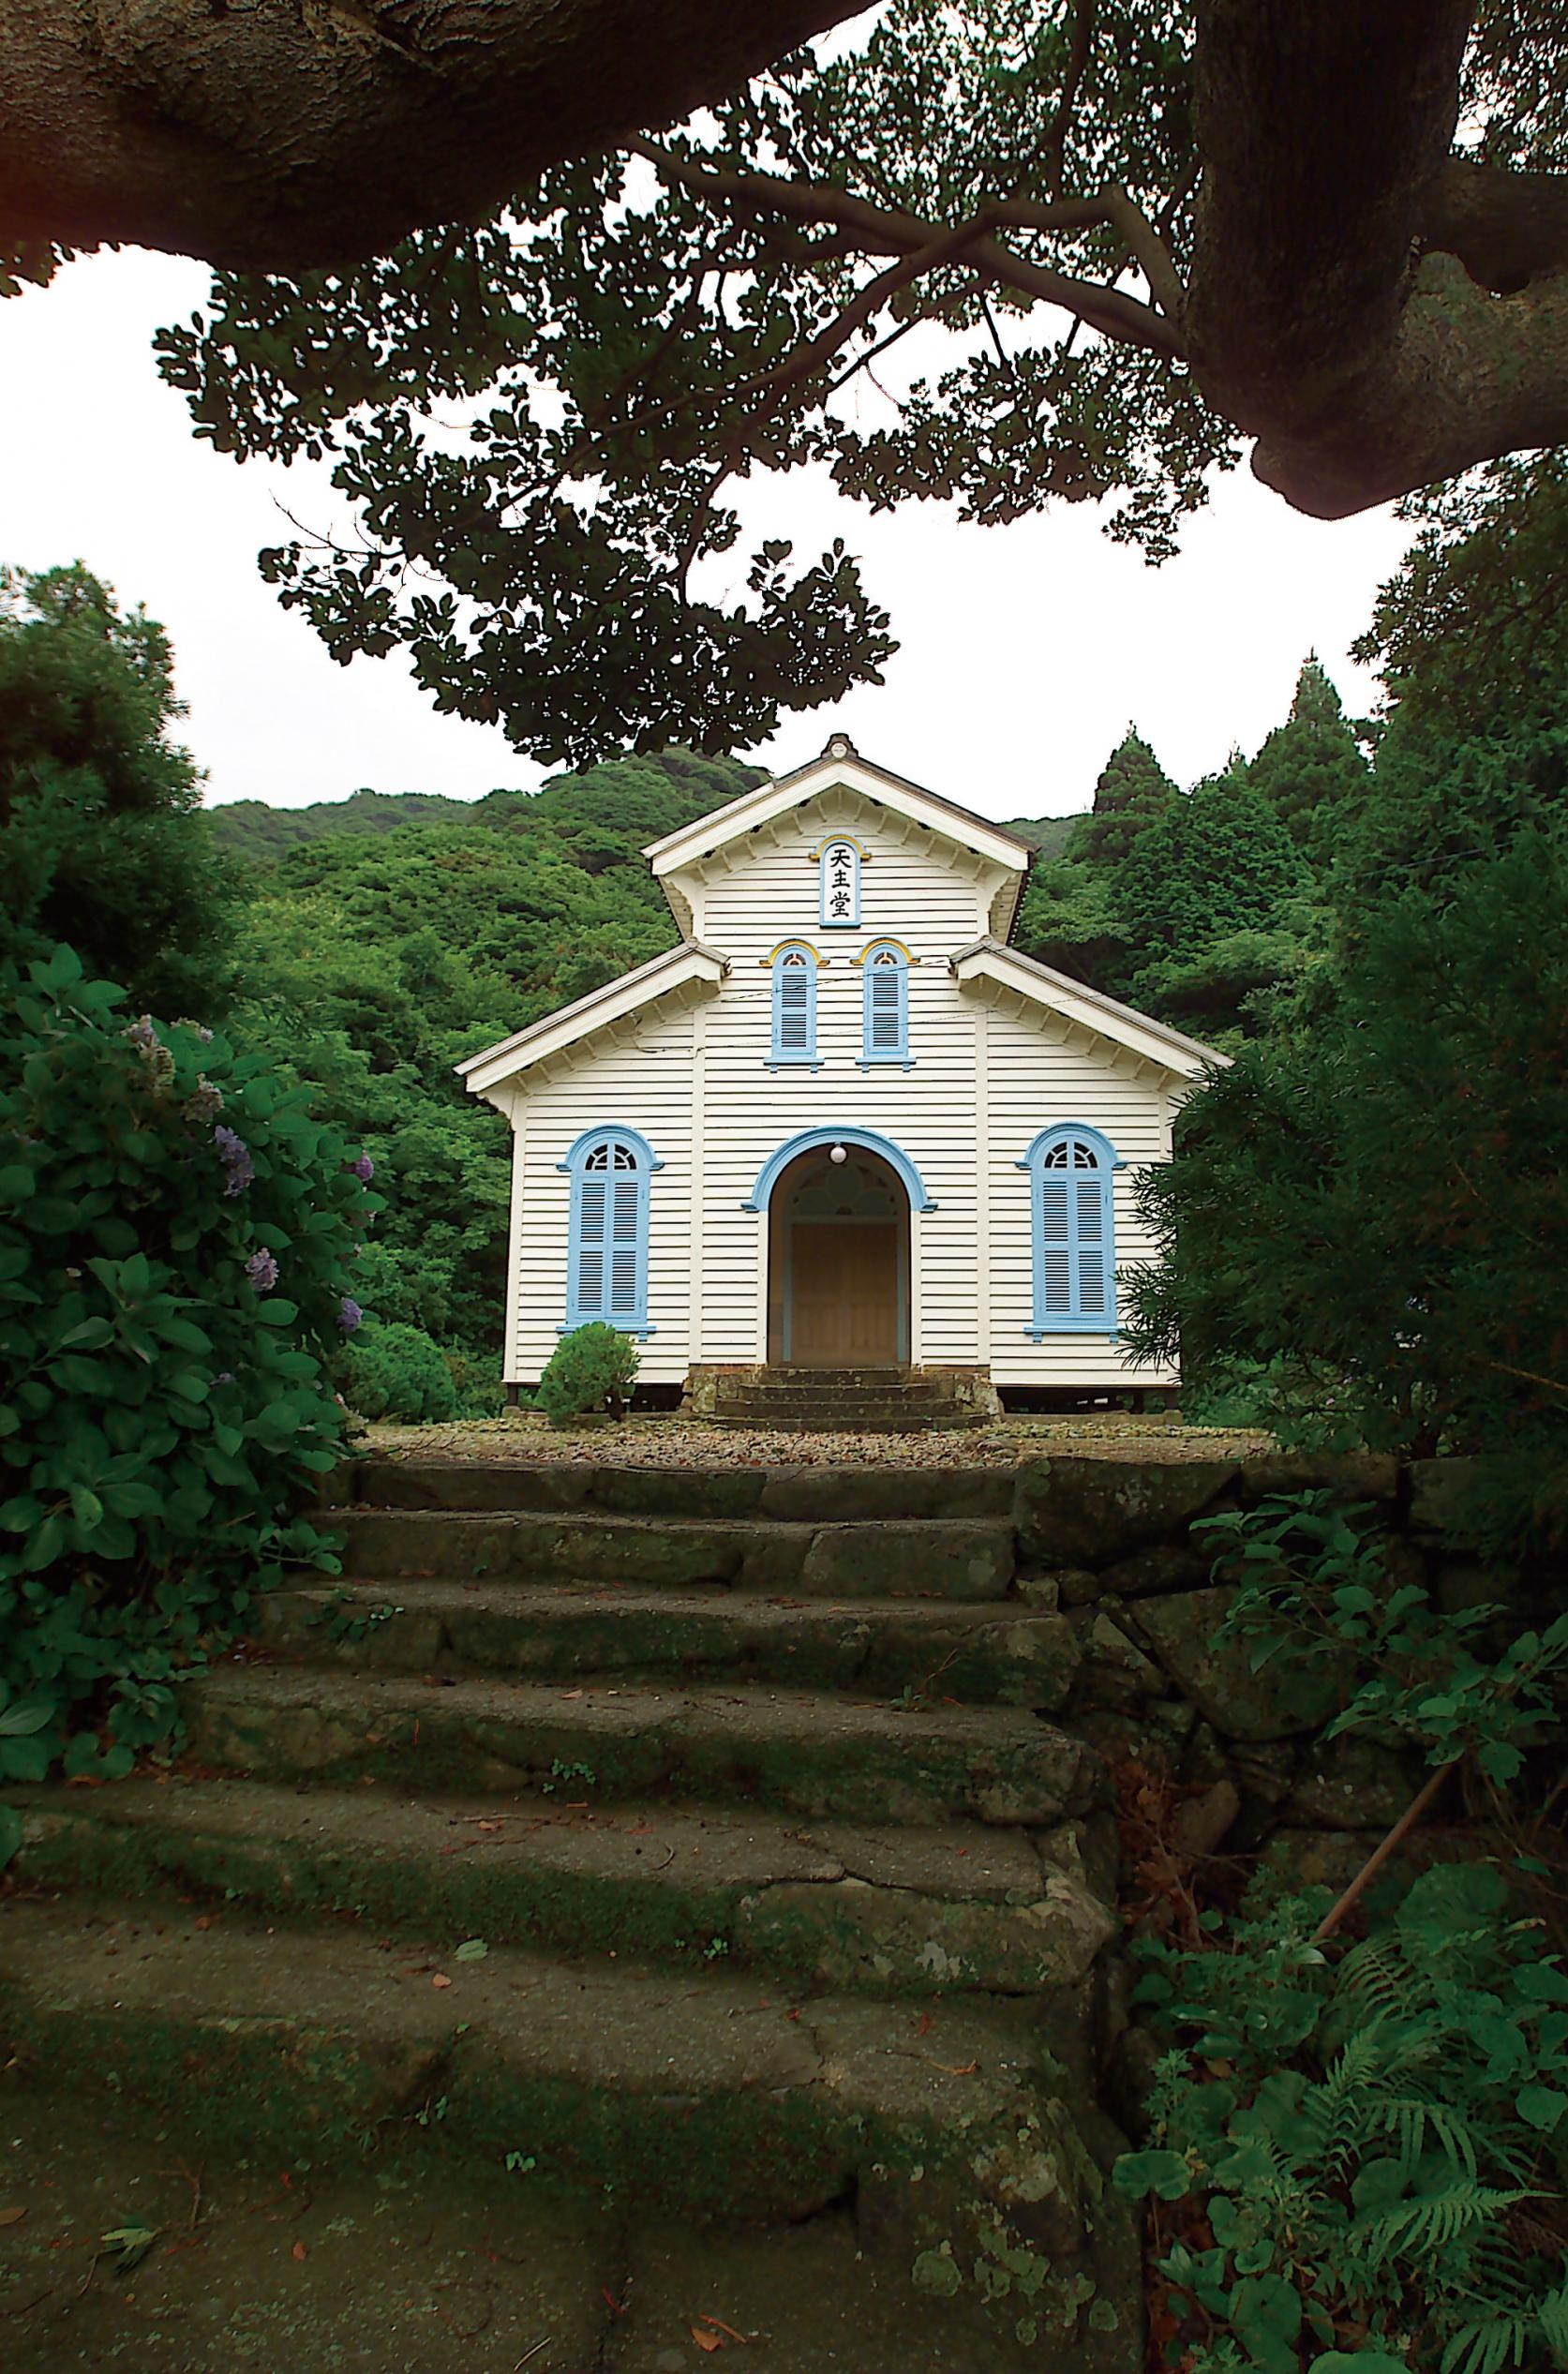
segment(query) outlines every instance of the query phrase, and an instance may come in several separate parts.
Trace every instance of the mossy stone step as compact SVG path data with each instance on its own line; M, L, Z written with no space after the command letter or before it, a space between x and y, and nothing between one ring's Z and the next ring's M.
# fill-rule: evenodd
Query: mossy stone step
M299 1919L351 1911L413 1934L668 1963L683 1969L758 1967L799 1988L924 1994L965 1991L1038 1994L1078 1986L1114 1925L1085 1876L1083 1840L1075 1824L1031 1838L964 1823L893 1832L646 1805L568 1809L559 1798L411 1799L383 1791L301 1791L259 1783L140 1783L89 1794L45 1787L18 1794L24 1833L13 1874L26 1885L80 1889L142 1904L161 1890Z
M944 2170L981 2199L1015 2188L1021 2135L1050 2228L1039 2237L1068 2260L1083 2247L1092 2172L1073 2118L1044 2083L1038 2015L1029 2005L884 2005L830 1996L804 2003L722 1971L658 1972L618 1963L575 1964L506 1947L460 1962L453 1939L429 1947L374 1937L361 1927L273 1928L234 1913L19 1900L8 1906L0 2004L9 2052L44 2081L55 2068L178 2115L183 2144L205 2138L324 2161L359 2152L381 2126L425 2115L429 2143L493 2165L500 2185L511 2153L534 2181L660 2203L672 2214L806 2217L876 2171L925 2172L917 2188L940 2217Z
M926 1518L1009 1517L1016 1489L1011 1470L981 1467L891 1468L873 1465L705 1468L605 1464L519 1457L488 1461L368 1459L340 1471L337 1481L344 1501L368 1507L471 1511L593 1512L622 1515L766 1519L813 1523Z
M986 1416L967 1406L912 1406L906 1409L884 1402L850 1406L815 1400L784 1407L772 1403L718 1401L706 1421L721 1427L807 1433L857 1433L875 1436L963 1430L991 1423Z
M992 1602L1006 1596L1013 1575L1013 1529L997 1518L812 1525L786 1521L658 1518L523 1512L476 1514L354 1507L334 1515L332 1525L344 1532L344 1573L378 1580L405 1576L470 1580L501 1577L652 1585L666 1588L722 1583L743 1590L830 1597L927 1597Z
M648 1796L770 1806L814 1816L903 1824L972 1816L989 1823L1055 1823L1092 1797L1096 1764L1080 1743L1023 1709L938 1706L915 1711L739 1684L700 1692L647 1686L575 1688L475 1680L440 1680L229 1665L187 1685L182 1697L197 1761L276 1780L391 1777L403 1788L553 1789L603 1803Z
M1069 1620L1014 1602L996 1605L948 1601L779 1602L712 1587L701 1593L611 1586L473 1584L405 1580L272 1591L258 1602L256 1634L261 1642L322 1665L389 1671L462 1670L496 1674L644 1678L664 1674L777 1681L798 1685L1055 1709L1066 1700L1083 1653Z

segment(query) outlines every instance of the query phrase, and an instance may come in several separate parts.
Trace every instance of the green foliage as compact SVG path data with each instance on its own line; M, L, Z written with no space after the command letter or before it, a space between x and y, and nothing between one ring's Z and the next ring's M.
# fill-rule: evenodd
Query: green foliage
M1211 2337L1183 2359L1186 2374L1298 2374L1301 2368L1433 2368L1436 2374L1497 2374L1557 2365L1568 2341L1568 2289L1542 2212L1521 2219L1521 2205L1558 2189L1559 2138L1568 2102L1568 1977L1510 1909L1504 1880L1489 1868L1460 1865L1429 1871L1336 1963L1312 1938L1319 1905L1298 1898L1244 1915L1205 1952L1148 1944L1140 1996L1173 2046L1159 2064L1150 2106L1150 2145L1117 2163L1118 2187L1198 2209L1158 2263Z
M1264 1026L1282 990L1305 975L1320 931L1313 906L1322 890L1314 858L1295 845L1281 809L1316 796L1304 767L1283 769L1278 748L1282 735L1316 748L1321 725L1303 718L1271 737L1262 783L1237 754L1225 772L1182 795L1165 775L1148 746L1130 729L1101 772L1092 814L1076 827L1063 858L1033 868L1020 913L1017 938L1024 952L1213 1042ZM1303 673L1308 709L1335 699L1332 689L1311 663ZM1366 771L1350 744L1361 778Z
M1568 455L1550 453L1503 459L1447 488L1411 500L1406 512L1428 522L1378 597L1370 628L1353 648L1355 657L1377 667L1406 723L1437 727L1454 740L1561 721L1568 694L1568 619L1559 594L1568 565Z
M224 889L200 808L200 779L188 754L169 739L170 726L185 710L173 695L172 654L163 630L139 611L122 614L105 584L77 564L32 575L0 566L0 967L23 968L64 940L75 945L87 969L123 981L134 1001L167 1010L213 1009L223 982Z
M357 1332L348 1355L346 1393L351 1406L368 1420L389 1419L410 1423L440 1423L456 1414L458 1396L452 1372L437 1343L423 1329L402 1322L368 1322Z
M1354 1731L1420 1746L1432 1765L1444 1766L1471 1754L1484 1778L1501 1787L1518 1778L1527 1750L1547 1737L1559 1720L1553 1679L1568 1660L1568 1612L1544 1630L1520 1633L1495 1657L1478 1653L1505 1613L1495 1605L1441 1610L1424 1581L1390 1581L1384 1539L1364 1520L1368 1512L1343 1508L1331 1491L1314 1490L1197 1521L1192 1535L1217 1551L1217 1572L1238 1586L1218 1637L1248 1640L1253 1672L1277 1660L1307 1676L1326 1667L1342 1681L1345 1701L1325 1727L1325 1739Z
M1289 720L1267 738L1247 769L1247 786L1269 805L1297 844L1322 868L1330 861L1346 829L1365 806L1370 788L1369 768L1345 719L1337 693L1313 653L1303 664Z
M1173 1163L1147 1176L1141 1190L1161 1259L1128 1274L1124 1300L1126 1339L1142 1354L1183 1352L1189 1373L1246 1362L1281 1385L1279 1423L1290 1439L1419 1451L1443 1447L1514 1456L1539 1501L1562 1461L1568 1396L1555 1254L1568 1221L1568 945L1561 927L1568 888L1568 850L1561 838L1526 835L1503 857L1468 870L1441 907L1416 886L1365 917L1339 975L1337 1001L1307 1028L1247 1049L1187 1108Z
M341 1421L325 1366L340 1342L354 1238L373 1208L340 1133L315 1120L259 1059L194 1026L125 1021L122 992L84 978L79 959L62 948L6 1001L0 1128L0 1776L36 1780L64 1752L67 1772L126 1770L135 1750L167 1736L174 1721L173 1679L240 1621L253 1593L276 1579L285 1559L333 1565L328 1544L296 1512L338 1453Z
M501 724L516 747L587 761L609 746L746 747L766 740L781 716L878 679L893 642L843 546L798 556L783 539L740 552L739 514L716 498L726 478L827 462L841 488L874 506L947 498L969 519L1007 521L1061 497L1107 502L1111 532L1162 556L1239 441L1163 354L1065 336L1069 314L952 263L911 285L870 287L888 263L823 224L785 225L771 208L728 205L703 184L611 157L566 168L516 193L505 222L416 234L386 260L292 280L220 275L206 312L160 338L165 376L188 396L199 432L235 453L326 455L358 515L352 551L288 545L263 557L265 572L338 655L406 648L419 680L444 709ZM1024 0L893 0L864 38L821 63L801 52L665 142L683 167L769 172L944 225L969 222L992 202L1121 185L1185 257L1193 224L1189 12L1164 0L1127 7L1078 55L1073 8ZM913 345L915 382L881 426L865 431L831 395L878 347L939 317ZM1101 283L1114 278L1126 251L1103 224L1065 235L1009 229L1018 255ZM473 423L464 437L432 432L460 404Z
M1159 764L1151 747L1129 726L1122 741L1113 753L1097 781L1090 815L1081 822L1068 847L1074 860L1100 869L1116 865L1129 854L1144 828L1172 809L1180 795Z
M345 1587L329 1593L325 1601L308 1612L307 1621L321 1628L333 1645L359 1645L404 1611L396 1603L385 1602L368 1605L355 1593Z
M631 1338L604 1321L590 1321L563 1336L545 1368L534 1396L535 1405L557 1426L566 1426L579 1414L619 1405L635 1381L639 1363L638 1348Z
M1247 769L1238 766L1202 784L1153 819L1130 845L1117 871L1117 899L1129 938L1148 966L1178 967L1209 951L1216 940L1232 933L1265 931L1276 922L1287 902L1306 891L1311 880L1285 829L1252 785Z

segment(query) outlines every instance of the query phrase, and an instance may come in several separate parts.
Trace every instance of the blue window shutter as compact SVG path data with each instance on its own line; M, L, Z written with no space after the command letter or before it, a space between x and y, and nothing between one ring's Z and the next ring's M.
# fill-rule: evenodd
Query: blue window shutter
M651 1333L647 1318L650 1172L660 1166L644 1141L633 1131L588 1132L560 1167L571 1174L565 1331L590 1321L603 1321L640 1336Z
M1068 1316L1075 1313L1073 1244L1067 1177L1043 1172L1039 1177L1038 1190L1040 1211L1040 1239L1038 1262L1038 1291L1043 1297L1043 1312L1049 1316Z
M774 960L772 982L772 1038L771 1060L775 1062L814 1062L816 1054L815 1003L816 998L815 960L809 952L797 948L781 950Z
M1072 1180L1076 1277L1075 1310L1083 1317L1102 1315L1107 1309L1105 1198L1108 1184L1097 1172L1093 1176L1075 1175Z
M639 1178L626 1177L614 1180L609 1241L609 1284L605 1313L611 1320L635 1316L639 1302L639 1279L643 1263L642 1187Z
M579 1179L574 1308L580 1317L596 1317L603 1311L605 1262L606 1180L603 1175Z
M1070 1126L1044 1131L1018 1165L1030 1173L1033 1232L1033 1321L1028 1332L1037 1336L1055 1332L1115 1333L1113 1173L1116 1159L1110 1144L1092 1129Z
M907 1064L909 1060L908 1036L907 965L902 950L885 948L869 949L864 959L862 1064L891 1060Z

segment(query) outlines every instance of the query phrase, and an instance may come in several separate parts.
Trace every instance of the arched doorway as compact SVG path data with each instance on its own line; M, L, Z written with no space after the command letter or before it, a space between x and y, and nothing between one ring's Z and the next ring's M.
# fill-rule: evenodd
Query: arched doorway
M900 1366L909 1362L910 1198L894 1166L868 1147L847 1142L810 1146L781 1168L769 1197L769 1362L775 1364L844 1367Z

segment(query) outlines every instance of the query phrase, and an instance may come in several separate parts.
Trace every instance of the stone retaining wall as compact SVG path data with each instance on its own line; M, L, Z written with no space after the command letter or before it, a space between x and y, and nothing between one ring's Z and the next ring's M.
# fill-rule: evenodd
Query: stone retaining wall
M1274 1838L1304 1878L1333 1882L1360 1864L1372 1833L1391 1827L1420 1784L1421 1764L1357 1738L1316 1745L1316 1735L1359 1675L1322 1673L1310 1685L1272 1666L1252 1672L1247 1644L1216 1639L1235 1591L1211 1575L1215 1553L1189 1530L1197 1519L1311 1488L1330 1488L1341 1501L1369 1506L1386 1535L1390 1580L1421 1580L1448 1606L1518 1596L1519 1575L1484 1565L1451 1531L1472 1467L1459 1459L1404 1462L1380 1456L1275 1456L1238 1461L1127 1462L1087 1457L1038 1459L1019 1470L1014 1489L1019 1591L1039 1604L1060 1606L1073 1625L1081 1656L1066 1720L1111 1756L1121 1751L1221 1794L1217 1824L1230 1846L1251 1849Z

